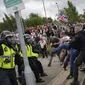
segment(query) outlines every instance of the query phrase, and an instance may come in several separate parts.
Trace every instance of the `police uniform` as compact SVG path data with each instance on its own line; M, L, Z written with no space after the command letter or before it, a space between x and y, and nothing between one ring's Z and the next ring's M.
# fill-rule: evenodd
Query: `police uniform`
M44 71L43 67L41 63L38 59L39 53L41 49L41 48L40 44L35 41L34 40L34 44L33 42L31 46L32 52L33 52L37 54L38 55L33 55L32 57L37 66L40 76L47 76L47 75Z
M1 34L1 40L4 42L0 43L0 85L18 85L16 78L15 67L15 58L16 52L13 47L14 46L12 46L14 42L13 39L14 41L12 33L10 31L4 30L6 31L2 31Z
M30 45L26 45L26 49L28 60L29 60L29 64L31 68L35 75L36 81L37 82L42 82L44 81L40 78L39 74L39 71L37 66L33 58L33 56L37 56L38 58L38 54L37 53L33 53L32 50L32 46Z
M26 51L29 63L29 64L31 68L34 73L36 80L37 83L41 82L45 82L40 78L38 69L36 64L33 59L33 56L38 56L38 54L33 52L32 49L32 45L31 47L32 40L30 35L28 34L24 34L25 41L26 45L25 48L26 46ZM23 56L22 52L18 53L23 57Z
M2 75L2 76L0 76L0 85L7 85L9 83L9 85L19 85L17 84L17 80L16 80L16 73L15 73L15 54L17 53L13 50L13 48L11 48L5 44L2 44L0 45L0 75ZM5 80L5 81L4 80ZM4 83L3 83L4 82ZM6 84L5 84L6 83Z
M45 82L40 78L38 69L36 64L33 58L33 56L38 56L38 54L33 52L32 51L32 46L30 45L26 45L26 51L29 63L30 66L35 76L37 84L39 82ZM19 53L22 58L23 56L23 55L21 51Z

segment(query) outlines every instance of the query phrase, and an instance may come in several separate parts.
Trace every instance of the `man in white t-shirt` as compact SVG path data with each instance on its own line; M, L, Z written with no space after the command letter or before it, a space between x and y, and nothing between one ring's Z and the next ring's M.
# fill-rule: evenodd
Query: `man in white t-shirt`
M68 42L70 39L69 35L68 37L64 32L62 34L61 32L60 38L61 36L60 41L60 46L64 44L68 43Z

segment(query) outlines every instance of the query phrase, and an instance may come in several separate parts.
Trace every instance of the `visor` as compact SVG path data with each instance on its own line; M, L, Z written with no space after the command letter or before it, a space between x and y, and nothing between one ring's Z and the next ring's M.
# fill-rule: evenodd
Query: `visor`
M9 37L13 37L13 34L9 34L5 36L5 38Z

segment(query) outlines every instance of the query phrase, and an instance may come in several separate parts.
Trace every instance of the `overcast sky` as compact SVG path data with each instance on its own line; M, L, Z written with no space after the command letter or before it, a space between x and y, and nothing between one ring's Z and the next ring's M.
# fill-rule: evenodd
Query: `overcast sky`
M23 0L25 7L26 8L21 11L22 15L23 18L29 17L27 16L31 13L37 13L42 16L46 16L44 14L43 3L42 5L42 0ZM56 18L56 16L55 16L58 12L57 6L56 3L58 3L59 7L59 9L64 9L62 8L67 7L67 0L44 0L46 9L47 16L49 17ZM72 3L76 6L78 11L80 12L78 13L83 13L83 9L85 9L85 0L72 0ZM3 16L4 18L4 13L7 13L5 7L3 3L3 0L0 0L0 22L2 19Z

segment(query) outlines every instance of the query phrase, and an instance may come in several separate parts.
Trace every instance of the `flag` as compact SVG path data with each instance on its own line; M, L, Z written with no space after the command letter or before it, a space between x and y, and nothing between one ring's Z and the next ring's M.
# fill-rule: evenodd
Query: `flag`
M60 11L59 18L62 22L63 21L67 22L67 17L61 12Z

